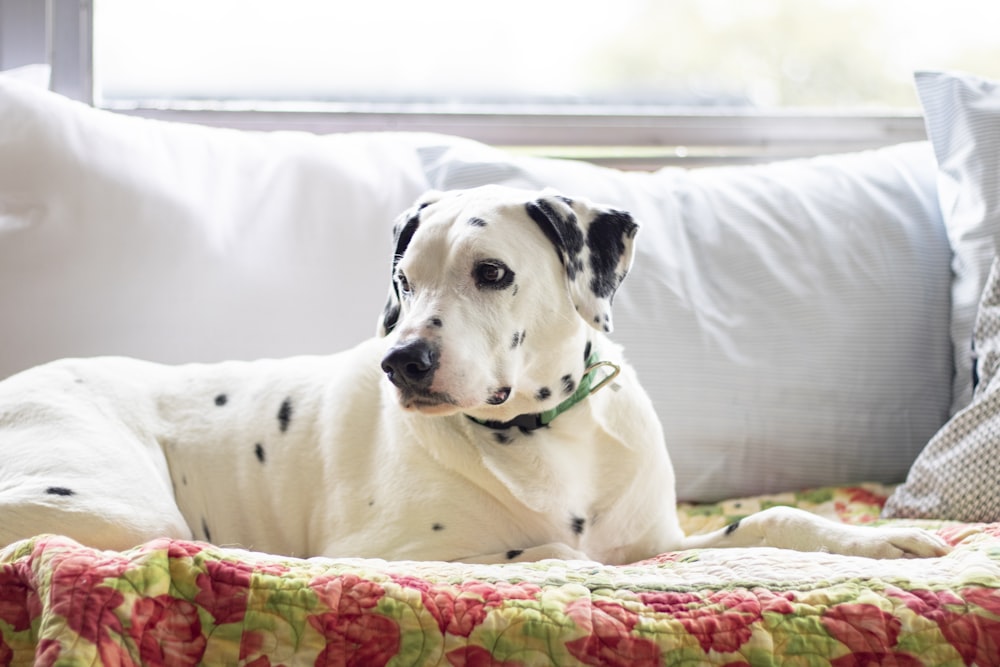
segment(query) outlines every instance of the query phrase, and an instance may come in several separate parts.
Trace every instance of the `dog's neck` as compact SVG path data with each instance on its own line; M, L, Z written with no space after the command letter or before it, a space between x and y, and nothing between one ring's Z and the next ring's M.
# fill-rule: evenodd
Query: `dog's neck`
M466 414L473 422L500 432L516 429L524 434L547 426L560 415L588 398L592 394L607 385L618 373L617 357L614 353L615 346L602 335L587 329L578 337L579 345L566 345L567 350L575 348L583 352L578 357L554 358L550 355L541 356L528 365L522 386L503 409L491 409L492 414Z
M567 398L551 409L540 412L520 414L506 421L483 420L468 416L472 421L495 430L504 430L515 428L524 433L545 427L561 414L587 398L613 380L620 371L620 367L612 362L601 360L597 352L592 352L587 361L587 365L575 391Z

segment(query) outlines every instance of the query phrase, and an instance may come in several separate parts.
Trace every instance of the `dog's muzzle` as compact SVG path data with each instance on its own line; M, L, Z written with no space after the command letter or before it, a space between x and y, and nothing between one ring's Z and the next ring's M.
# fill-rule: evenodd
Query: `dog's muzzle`
M436 345L422 338L419 338L391 347L382 360L381 367L392 384L401 390L424 394L428 393L434 378L435 372L439 365L439 353Z

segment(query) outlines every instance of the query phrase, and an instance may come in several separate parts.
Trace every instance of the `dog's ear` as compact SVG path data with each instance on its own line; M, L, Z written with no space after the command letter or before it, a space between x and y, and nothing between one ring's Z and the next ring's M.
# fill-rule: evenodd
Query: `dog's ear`
M421 215L424 208L440 199L443 193L432 190L422 195L412 206L397 217L393 226L393 239L394 249L391 263L390 282L387 301L378 323L377 334L384 337L393 330L398 320L401 305L399 291L396 279L396 268L420 223Z
M571 199L547 189L538 199L527 203L527 212L552 243L566 272L570 297L581 317L596 329L609 333L612 329L611 306L615 292L631 267L634 255L634 239L638 227L629 213L609 207L597 205L582 199Z

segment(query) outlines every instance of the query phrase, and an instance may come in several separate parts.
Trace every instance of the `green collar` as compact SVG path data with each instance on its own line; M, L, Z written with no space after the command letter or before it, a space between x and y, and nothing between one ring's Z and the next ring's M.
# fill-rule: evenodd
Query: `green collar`
M610 361L600 361L595 352L588 358L585 372L577 388L572 395L552 409L539 413L522 414L510 420L503 422L488 420L481 420L467 415L469 419L481 425L498 430L503 430L515 427L519 428L522 432L529 432L546 426L558 416L605 386L619 374L621 368ZM595 378L602 367L610 368L610 373L595 384Z

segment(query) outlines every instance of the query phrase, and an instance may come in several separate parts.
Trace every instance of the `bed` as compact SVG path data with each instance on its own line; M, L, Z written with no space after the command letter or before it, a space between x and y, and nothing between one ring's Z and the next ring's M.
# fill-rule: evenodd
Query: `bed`
M60 537L42 536L6 548L0 559L0 664L85 665L98 664L391 665L750 665L773 664L834 665L1000 665L1000 524L894 520L933 528L955 548L942 559L887 561L773 550L710 550L662 554L646 561L615 567L557 561L496 566L348 559L289 559L194 542L158 540L125 552L97 552ZM680 507L682 522L689 532L712 530L753 511L776 504L794 505L848 523L876 522L890 489L880 484L867 484Z
M562 190L630 210L642 224L635 266L615 302L616 333L658 411L677 476L681 521L688 533L717 529L760 508L785 503L850 523L888 522L929 527L955 548L943 559L884 561L767 549L670 552L622 567L560 561L498 566L317 558L301 560L194 542L158 540L121 552L98 552L56 535L40 535L0 550L0 665L654 665L1000 665L1000 335L1000 189L999 86L970 75L925 72L917 76L929 141L764 165L626 173L574 162L525 157L456 137L395 133L332 135L245 132L131 118L81 105L0 76L0 378L59 357L118 354L171 363L332 352L371 336L388 287L392 219L424 191L495 183Z

